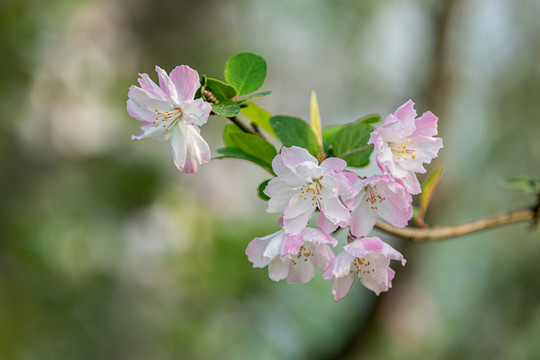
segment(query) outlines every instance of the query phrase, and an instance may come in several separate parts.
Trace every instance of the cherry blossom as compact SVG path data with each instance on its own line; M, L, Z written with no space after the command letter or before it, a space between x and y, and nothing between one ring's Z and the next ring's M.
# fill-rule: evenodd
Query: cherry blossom
M351 211L350 231L355 237L365 236L371 231L376 221L376 214L393 225L399 227L405 227L413 214L412 198L401 180L393 178L389 175L376 175L362 180L353 188L351 195L345 202Z
M208 162L210 158L210 149L207 143L200 135L199 127L207 122L211 109L211 105L201 99L193 100L195 93L200 86L198 72L185 65L174 68L169 75L162 69L156 65L159 81L159 86L152 81L147 74L140 74L138 81L141 87L131 86L128 92L127 111L132 117L143 122L141 127L142 133L136 136L132 136L132 139L139 139L150 138L162 141L170 139L171 143L174 163L180 171L188 173L195 173L198 166Z
M424 113L421 117L416 118L417 114L414 108L414 102L410 100L397 109L395 113L387 116L383 124L376 128L371 134L368 144L374 144L374 149L378 165L385 174L389 173L394 177L401 179L411 194L417 194L421 192L420 184L417 179L415 173L426 173L423 163L430 163L433 158L437 156L439 150L443 147L442 139L433 137L437 134L437 117L429 111Z
M389 266L391 260L399 260L404 266L406 261L400 253L389 245L385 243L377 237L364 237L356 240L345 246L343 251L329 264L327 269L323 275L323 279L328 279L333 278L332 287L332 293L335 300L338 301L344 297L350 290L355 276L357 276L364 286L373 291L378 295L382 292L388 290L392 287L391 283L394 277L395 273Z
M300 233L306 226L309 220L316 209L320 209L319 219L317 225L328 233L338 226L347 226L350 218L349 211L340 200L341 195L349 195L351 188L351 177L356 175L342 172L346 166L345 160L334 158L328 158L319 165L317 159L310 154L307 150L296 146L288 148L284 147L281 153L276 156L272 163L273 169L277 177L271 180L263 192L271 198L268 202L267 212L274 213L283 212L283 229L289 234L295 235Z
M311 228L305 228L297 235L289 235L283 230L261 238L256 238L250 242L246 250L246 254L249 261L253 263L253 267L260 268L268 266L269 277L273 280L277 281L285 279L288 283L304 283L310 281L313 277L317 267L324 271L328 265L334 258L334 254L328 244L335 246L337 242L334 238L317 229Z

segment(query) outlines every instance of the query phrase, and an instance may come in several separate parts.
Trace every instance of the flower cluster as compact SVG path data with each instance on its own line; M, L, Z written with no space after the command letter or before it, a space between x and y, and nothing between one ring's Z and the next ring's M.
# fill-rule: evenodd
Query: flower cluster
M355 276L368 288L378 294L391 288L395 272L389 267L391 260L406 261L401 254L377 237L368 237L379 217L397 227L405 227L413 215L412 196L422 191L415 173L425 173L423 165L432 161L442 146L442 139L437 138L437 117L428 111L418 118L411 99L386 117L383 124L374 129L370 126L359 124L369 129L365 134L362 146L341 152L343 158L331 157L326 158L315 94L312 94L311 113L311 128L305 129L307 125L301 119L277 116L260 122L251 130L234 125L229 134L228 148L217 150L225 156L251 160L276 174L263 190L268 199L267 213L280 213L280 230L273 234L252 240L246 250L246 255L254 267L268 267L269 277L274 281L285 280L289 283L306 283L315 276L316 267L323 271L323 279L332 279L332 293L337 302L349 292ZM199 127L206 123L211 112L233 119L247 103L236 95L245 95L263 85L267 65L261 57L248 53L241 53L232 58L226 65L225 76L229 84L204 76L200 81L198 72L184 65L176 67L168 74L156 65L160 86L151 80L147 74L140 74L139 87L131 86L128 93L127 110L132 117L142 122L142 133L131 138L136 139L150 138L162 141L170 139L174 163L181 172L193 173L210 159L210 147L200 135ZM375 153L377 163L382 173L365 178L347 170L347 155L366 148L367 135ZM307 143L309 150L298 146L283 147L280 155L258 130L258 126L273 133L284 143ZM338 241L331 236L337 229L349 227L348 244L341 246L341 252L336 256L331 248L338 246ZM313 140L293 141L286 126L296 127L294 134L311 134L317 140L318 151L312 147ZM308 226L314 214L318 213L316 227ZM262 96L270 92L262 92L249 97ZM353 161L348 165L365 166ZM355 134L340 137L355 138ZM247 71L255 67L259 71Z
M412 195L421 192L416 173L426 172L422 164L430 162L442 146L442 139L433 137L437 132L437 118L429 111L417 119L413 101L408 101L393 114L388 115L383 123L372 132L369 143L373 145L382 174L360 179L355 173L345 171L347 163L340 158L330 157L320 163L306 149L294 146L285 148L273 159L272 166L276 177L270 181L264 191L269 198L267 212L282 213L280 220L281 230L265 237L254 239L247 247L246 253L255 268L268 266L270 279L277 281L285 279L289 283L302 283L310 281L315 276L315 267L323 270L323 279L332 279L332 294L337 302L349 292L355 276L369 289L378 294L389 289L395 273L389 266L391 260L399 260L404 266L406 261L400 253L377 237L366 237L374 227L377 215L396 227L405 227L413 214ZM349 242L336 257L330 247L335 247L339 242L330 235L334 230L348 226L352 236L348 236ZM308 227L309 221L318 210L317 228Z

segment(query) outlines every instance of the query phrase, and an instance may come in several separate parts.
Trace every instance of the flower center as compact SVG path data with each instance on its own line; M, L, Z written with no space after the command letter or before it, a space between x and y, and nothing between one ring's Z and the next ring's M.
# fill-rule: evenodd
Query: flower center
M415 159L417 155L414 150L408 149L408 145L409 146L413 144L409 137L405 141L400 144L398 143L389 143L389 145L394 153L396 154L397 158L397 160L409 160L410 158Z
M293 257L291 261L293 265L297 265L298 263L299 262L304 261L304 262L308 261L308 259L314 255L314 253L308 249L307 249L302 245L298 253L295 257Z
M173 127L183 116L183 110L179 107L175 107L175 109L168 111L162 112L158 110L154 110L156 114L155 121L152 122L155 124L162 122L166 132Z
M312 179L311 183L307 184L303 184L301 188L301 193L298 195L305 200L311 199L312 203L312 206L318 205L320 209L320 200L322 200L321 190L322 186L320 182L322 180L322 176Z
M353 268L351 268L350 273L356 272L356 275L357 273L360 280L362 276L362 275L374 273L375 269L371 266L371 262L367 260L364 258L355 258L355 260L353 264L352 263Z
M385 199L385 197L383 197L377 193L375 189L371 186L367 186L366 185L365 190L368 196L367 197L365 201L369 204L372 210L377 210L378 208L378 204L382 203Z

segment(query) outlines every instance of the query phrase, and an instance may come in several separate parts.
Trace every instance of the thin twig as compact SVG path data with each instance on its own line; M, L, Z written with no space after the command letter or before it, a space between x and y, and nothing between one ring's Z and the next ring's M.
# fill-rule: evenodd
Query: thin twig
M373 145L368 145L363 147L355 149L340 155L338 157L343 159L343 158L356 153L359 152L366 150L371 149L375 146Z
M535 208L530 208L518 210L508 213L485 218L458 225L450 226L440 226L421 228L397 228L383 221L378 220L375 227L384 232L404 239L416 242L422 242L456 237L480 231L515 223L533 220L537 222L539 215L537 210L538 206L533 207Z

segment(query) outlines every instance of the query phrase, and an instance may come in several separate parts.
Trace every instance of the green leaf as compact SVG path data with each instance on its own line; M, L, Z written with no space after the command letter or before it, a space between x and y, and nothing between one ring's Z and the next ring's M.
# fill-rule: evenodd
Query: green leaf
M202 96L206 87L207 79L206 75L203 74L201 77L200 83L201 85L197 91L194 97L194 99L202 98Z
M234 86L225 83L219 80L211 78L207 78L207 84L206 88L211 92L218 101L229 100L233 98L238 94Z
M540 194L540 178L536 178L525 175L510 175L498 181L499 185L504 188L510 190L523 191L521 192L525 195Z
M356 122L345 126L336 133L332 143L334 156L340 157L346 161L347 161L348 166L357 167L363 167L369 164L369 157L374 148L367 144L371 133L374 129L372 126L361 122L360 123ZM366 148L360 151L355 150Z
M257 191L258 195L259 198L264 201L267 201L271 198L264 193L264 190L270 181L272 179L267 179L259 184Z
M257 93L256 93L249 95L241 99L242 102L253 98L263 97L271 94L273 92L271 91L265 91Z
M212 104L212 111L216 114L221 115L227 117L233 117L240 113L240 108L238 104L235 102L231 100L224 100L216 104Z
M324 149L326 153L329 153L330 149L331 151L330 146L333 142L336 134L342 129L344 125L333 125L335 126L330 126L324 129L322 137L323 137L323 141Z
M230 133L235 132L242 132L242 130L237 125L233 124L227 124L224 129L223 137L224 143L227 147L236 147L234 142L230 137Z
M428 207L435 190L440 181L441 178L444 172L444 167L438 166L430 172L429 176L423 181L421 188L422 188L422 192L420 196L420 211L425 214L427 207Z
M252 102L248 101L244 103L248 107L241 108L240 112L247 118L252 122L259 126L259 127L273 136L277 136L276 135L270 124L271 113Z
M228 147L215 150L224 156L216 157L216 159L231 158L241 159L250 161L262 167L268 171L273 174L273 171L270 165L263 161L247 154L238 148L232 148Z
M234 86L237 90L239 95L251 93L261 87L265 80L267 67L264 59L260 56L248 52L235 55L226 63L224 75L226 82Z
M370 114L365 116L364 116L355 122L356 123L360 122L366 124L373 124L378 122L381 120L381 116L377 114Z
M228 134L233 143L241 150L248 155L261 160L265 162L271 168L272 161L277 154L276 149L267 141L259 137L254 135L241 132L232 132Z
M314 156L316 156L318 151L318 143L316 138L308 123L299 118L287 116L274 116L269 119L272 128L284 146L288 147L293 146L298 146L306 149Z

